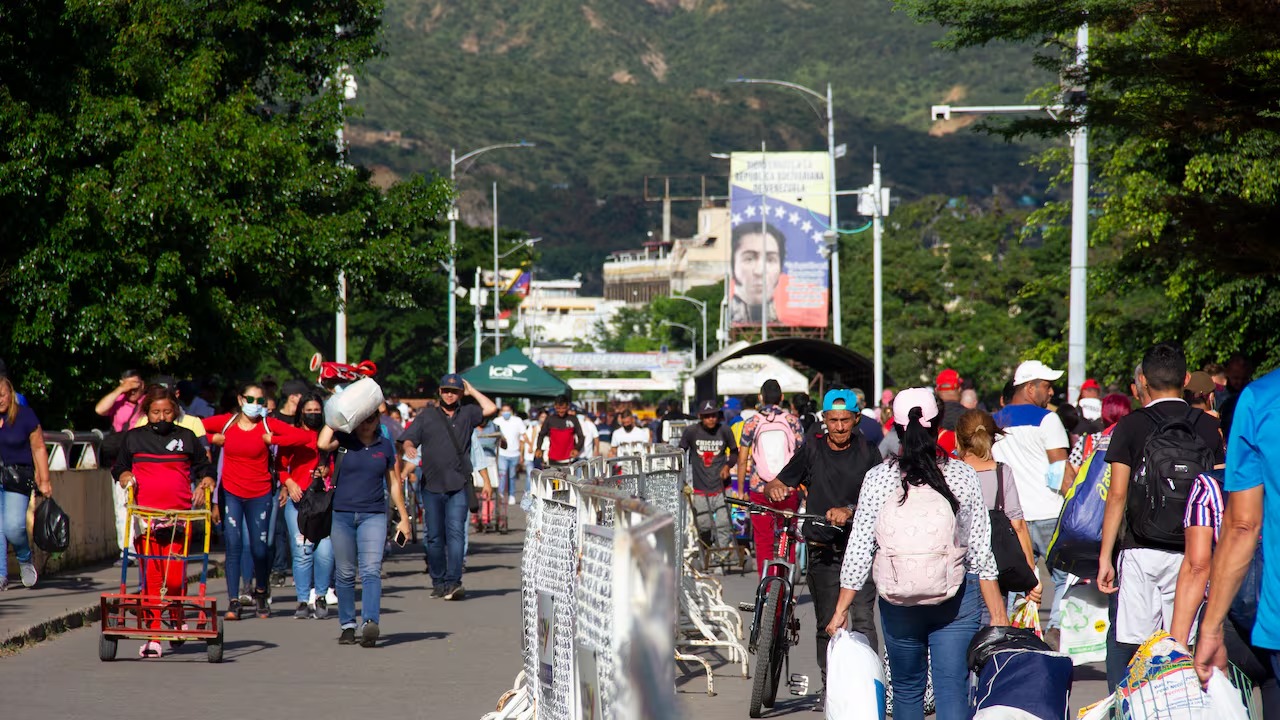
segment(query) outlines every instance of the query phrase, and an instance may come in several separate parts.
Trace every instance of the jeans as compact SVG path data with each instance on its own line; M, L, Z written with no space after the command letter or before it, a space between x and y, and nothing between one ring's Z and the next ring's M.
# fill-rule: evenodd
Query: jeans
M361 612L364 621L377 623L380 617L381 571L386 538L386 513L358 513L334 511L331 535L335 565L335 584L338 601L338 617L342 629L356 627L355 602L355 578L358 570L362 587Z
M284 508L284 515L292 545L293 573L297 599L300 604L310 601L310 591L314 589L318 596L323 596L332 585L335 560L331 538L324 538L318 543L312 543L302 536L298 528L298 511L294 503L290 498Z
M290 565L292 544L289 538L285 537L284 526L282 522L282 509L277 502L272 504L272 512L269 533L272 562L271 568L272 572L283 573L289 569Z
M827 668L827 649L830 638L826 631L837 603L840 589L840 574L844 556L833 548L810 544L808 548L809 560L807 583L813 604L816 626L816 647L818 663L825 688ZM868 576L865 584L857 593L849 610L850 628L866 635L873 650L878 650L878 638L874 618L874 605L877 594L873 580Z
M0 490L0 527L3 531L0 535L0 578L7 577L6 555L7 551L6 545L12 545L19 563L31 563L32 553L26 527L26 514L30 499L27 495Z
M969 645L979 628L980 609L983 603L977 577L969 574L955 596L944 603L934 606L898 606L881 599L880 609L886 649L892 674L895 720L923 720L924 693L926 685L926 657L930 661L938 720L968 720L971 716L968 694L968 671L966 657Z
M497 461L498 480L497 485L498 492L501 497L508 497L515 492L517 476L517 470L520 459L518 456L505 456L499 455Z
M428 564L434 587L442 589L461 582L466 537L468 514L466 492L460 489L449 493L425 492L424 510L426 521L426 551Z
M1039 562L1047 556L1047 550L1057 524L1056 518L1026 522L1033 549L1035 559ZM1051 578L1054 588L1054 597L1049 619L1044 629L1060 628L1060 621L1062 600L1067 588L1067 572L1057 569L1051 569ZM1017 595L1011 595L1009 608Z
M224 491L226 500L225 569L229 600L238 598L238 585L242 575L242 556L246 531L249 551L252 560L254 589L265 590L269 587L270 563L267 541L271 509L277 495L269 492L261 497L246 499Z

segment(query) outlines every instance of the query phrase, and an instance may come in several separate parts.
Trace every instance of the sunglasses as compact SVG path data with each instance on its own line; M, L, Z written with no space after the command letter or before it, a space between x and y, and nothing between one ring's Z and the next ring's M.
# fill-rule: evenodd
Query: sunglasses
M249 404L253 404L266 405L268 400L264 397L260 397L244 396L244 401Z
M462 391L460 389L450 388L440 388L439 392L441 395L446 394L461 394Z

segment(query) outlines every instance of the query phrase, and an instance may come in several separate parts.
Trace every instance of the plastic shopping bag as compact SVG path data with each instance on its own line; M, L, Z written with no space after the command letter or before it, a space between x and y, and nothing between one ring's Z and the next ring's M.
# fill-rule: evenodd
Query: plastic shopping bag
M1039 615L1038 604L1028 600L1025 596L1019 598L1014 605L1014 610L1011 616L1010 620L1013 627L1032 630L1039 639L1043 637Z
M1060 637L1060 652L1072 658L1074 665L1106 661L1106 637L1109 627L1108 598L1093 585L1074 585L1067 590L1062 601Z
M1207 692L1210 708L1209 715L1216 720L1249 720L1249 713L1240 692L1220 670L1215 670L1207 686Z
M382 389L374 379L365 377L353 382L342 391L327 400L324 409L325 421L327 425L338 431L350 433L355 431L357 425L377 411L384 399Z
M883 720L886 716L885 681L880 659L865 635L841 629L831 639L828 645L827 672L828 678L840 680L827 683L826 691L825 716L827 720Z

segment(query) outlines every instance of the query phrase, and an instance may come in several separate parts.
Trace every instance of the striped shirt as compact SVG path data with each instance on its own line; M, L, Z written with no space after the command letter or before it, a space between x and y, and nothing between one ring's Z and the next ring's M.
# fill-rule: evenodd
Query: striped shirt
M1196 479L1189 497L1184 518L1184 527L1213 527L1215 545L1219 539L1220 529L1224 507L1223 494L1220 481L1210 473L1201 473Z

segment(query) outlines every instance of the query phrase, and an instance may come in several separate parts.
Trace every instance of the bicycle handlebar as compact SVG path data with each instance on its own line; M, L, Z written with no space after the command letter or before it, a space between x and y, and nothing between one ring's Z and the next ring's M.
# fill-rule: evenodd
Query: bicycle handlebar
M805 520L815 523L839 529L839 527L828 521L825 516L795 512L788 510L775 508L750 501L726 496L726 504L741 507L752 513L761 514L772 514L787 518L792 518L800 520Z

